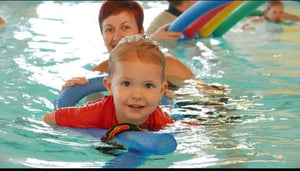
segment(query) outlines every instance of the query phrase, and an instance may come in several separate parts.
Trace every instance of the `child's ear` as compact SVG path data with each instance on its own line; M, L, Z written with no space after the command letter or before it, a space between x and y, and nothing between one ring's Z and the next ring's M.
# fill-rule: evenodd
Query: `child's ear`
M112 95L111 83L108 77L104 77L103 79L103 83L108 92L109 95Z
M167 89L168 85L167 81L164 81L162 85L161 92L161 97L162 97Z

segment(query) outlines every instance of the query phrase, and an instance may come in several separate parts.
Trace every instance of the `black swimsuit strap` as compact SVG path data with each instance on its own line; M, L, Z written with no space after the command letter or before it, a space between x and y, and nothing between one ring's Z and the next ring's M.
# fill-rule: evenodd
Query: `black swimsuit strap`
M167 11L174 15L178 17L178 16L182 14L183 13L174 7L170 5L169 6L168 10L165 11Z

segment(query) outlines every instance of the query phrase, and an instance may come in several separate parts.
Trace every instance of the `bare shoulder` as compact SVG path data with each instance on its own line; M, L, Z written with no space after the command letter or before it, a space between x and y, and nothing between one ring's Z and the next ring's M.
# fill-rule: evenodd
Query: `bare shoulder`
M174 56L170 54L165 54L166 60L166 67L165 71L167 79L168 80L172 82L176 80L177 81L182 81L186 79L190 79L190 78L194 77L194 75L190 69L186 66L178 59Z
M174 56L170 54L165 54L167 65L168 65L173 68L180 67L186 68L186 67L179 59Z
M96 66L92 68L92 71L94 71L107 72L108 70L108 60L106 60L102 62Z

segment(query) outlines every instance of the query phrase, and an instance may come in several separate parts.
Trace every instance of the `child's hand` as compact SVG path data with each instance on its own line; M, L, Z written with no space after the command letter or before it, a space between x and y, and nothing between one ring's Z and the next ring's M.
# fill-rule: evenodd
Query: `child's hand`
M82 85L88 83L88 79L84 77L75 77L67 81L66 82L62 87L62 91L63 90L68 87L76 85Z
M55 111L51 111L53 112L50 112L44 115L43 117L43 121L49 124L56 124L55 117Z
M255 27L250 25L251 24L247 23L243 25L242 28L242 29L246 30L247 29L255 29Z

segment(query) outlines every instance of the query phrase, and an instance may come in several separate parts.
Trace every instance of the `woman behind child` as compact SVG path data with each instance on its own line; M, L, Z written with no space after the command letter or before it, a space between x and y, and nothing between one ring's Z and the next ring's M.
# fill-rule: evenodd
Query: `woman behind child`
M143 22L144 20L144 13L141 4L136 1L132 0L125 0L121 1L104 1L101 6L99 13L98 20L103 40L109 53L114 48L120 39L126 36L131 36L137 34L144 34ZM166 80L171 83L175 85L180 85L184 80L193 78L195 76L190 69L186 66L178 59L176 57L166 53ZM81 85L88 83L88 79L84 77L76 77L67 81L62 87L62 89L78 84ZM92 71L99 71L103 73L107 73L107 59L99 64L92 68ZM95 95L94 98L89 98L89 100L93 100L99 97L98 95ZM172 94L167 92L166 97L172 97ZM151 35L160 34L157 32Z

